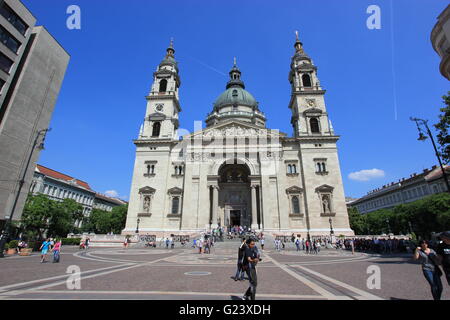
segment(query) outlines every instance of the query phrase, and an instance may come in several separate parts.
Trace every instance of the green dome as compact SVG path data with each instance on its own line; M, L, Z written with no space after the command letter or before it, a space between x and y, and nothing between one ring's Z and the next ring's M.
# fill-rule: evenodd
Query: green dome
M257 102L253 96L249 92L242 88L238 86L232 86L222 93L216 100L214 104L216 108L226 105L231 105L236 104L238 105L257 106Z

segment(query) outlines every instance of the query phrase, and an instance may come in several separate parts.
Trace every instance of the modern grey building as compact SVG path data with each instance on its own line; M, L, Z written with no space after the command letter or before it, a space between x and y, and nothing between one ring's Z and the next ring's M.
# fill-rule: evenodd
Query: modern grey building
M28 193L36 162L39 156L39 146L43 138L43 130L48 128L51 117L70 57L57 41L41 26L35 27L36 19L28 9L18 0L0 0L0 140L0 227L11 214L22 179L25 173L22 188L14 212L13 220L20 219L24 203Z
M431 36L431 41L434 49L438 54L441 58L440 69L441 74L450 81L450 5L448 5L444 11L438 16L438 20L432 31Z
M430 195L445 192L447 191L441 168L434 165L431 169L432 170L426 169L421 173L414 173L408 178L403 178L398 181L385 185L381 188L376 189L370 192L365 196L359 199L347 203L349 207L356 207L360 213L364 214L381 209L387 209L399 205L415 201ZM445 169L448 177L450 173L450 166L446 166Z

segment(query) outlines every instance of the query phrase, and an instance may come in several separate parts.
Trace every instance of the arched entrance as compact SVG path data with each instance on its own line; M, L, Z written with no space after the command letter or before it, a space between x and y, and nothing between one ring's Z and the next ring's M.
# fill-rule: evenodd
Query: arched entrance
M250 227L252 222L251 219L251 196L249 174L250 176L250 170L246 164L239 164L235 162L234 164L223 164L219 169L219 179L218 183L219 187L219 218L225 226L229 227L234 226L245 226Z

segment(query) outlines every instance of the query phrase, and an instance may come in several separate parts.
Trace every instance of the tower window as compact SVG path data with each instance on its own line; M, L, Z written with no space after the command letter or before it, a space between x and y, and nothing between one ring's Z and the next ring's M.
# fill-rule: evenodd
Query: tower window
M156 122L153 124L152 137L158 137L160 134L161 124L160 122Z
M311 132L314 133L320 133L319 123L317 118L311 118L310 121Z
M310 76L307 74L303 74L302 77L303 86L306 87L312 87L311 80Z
M165 79L163 79L160 81L159 92L166 92L167 88L167 80Z

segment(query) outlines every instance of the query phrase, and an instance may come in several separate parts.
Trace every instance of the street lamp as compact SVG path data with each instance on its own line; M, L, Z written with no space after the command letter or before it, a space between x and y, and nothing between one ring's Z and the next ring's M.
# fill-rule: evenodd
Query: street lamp
M4 249L6 242L9 237L12 220L23 186L26 182L25 179L34 151L36 147L40 150L44 150L44 145L46 134L51 128L39 130L36 136L34 141L25 167L23 173L21 180L18 181L19 185L15 198L11 211L11 213L6 220L5 224L0 236L0 258L4 258ZM42 141L38 144L39 138L43 135Z
M331 237L334 233L334 231L332 225L332 220L333 219L329 218L330 228L330 235Z
M135 232L136 234L139 233L139 226L140 220L138 217L137 222L137 227Z
M425 141L429 136L430 138L435 151L436 156L438 159L439 164L442 171L443 176L447 189L447 190L450 194L450 186L446 173L442 164L441 158L438 151L432 134L428 126L428 120L425 120L417 118L410 117L410 120L416 122L417 127L419 132L419 136L418 140L421 141ZM424 134L422 130L421 125L425 127L428 136Z
M388 234L392 233L391 232L390 228L389 219L384 220L386 221L388 228Z

